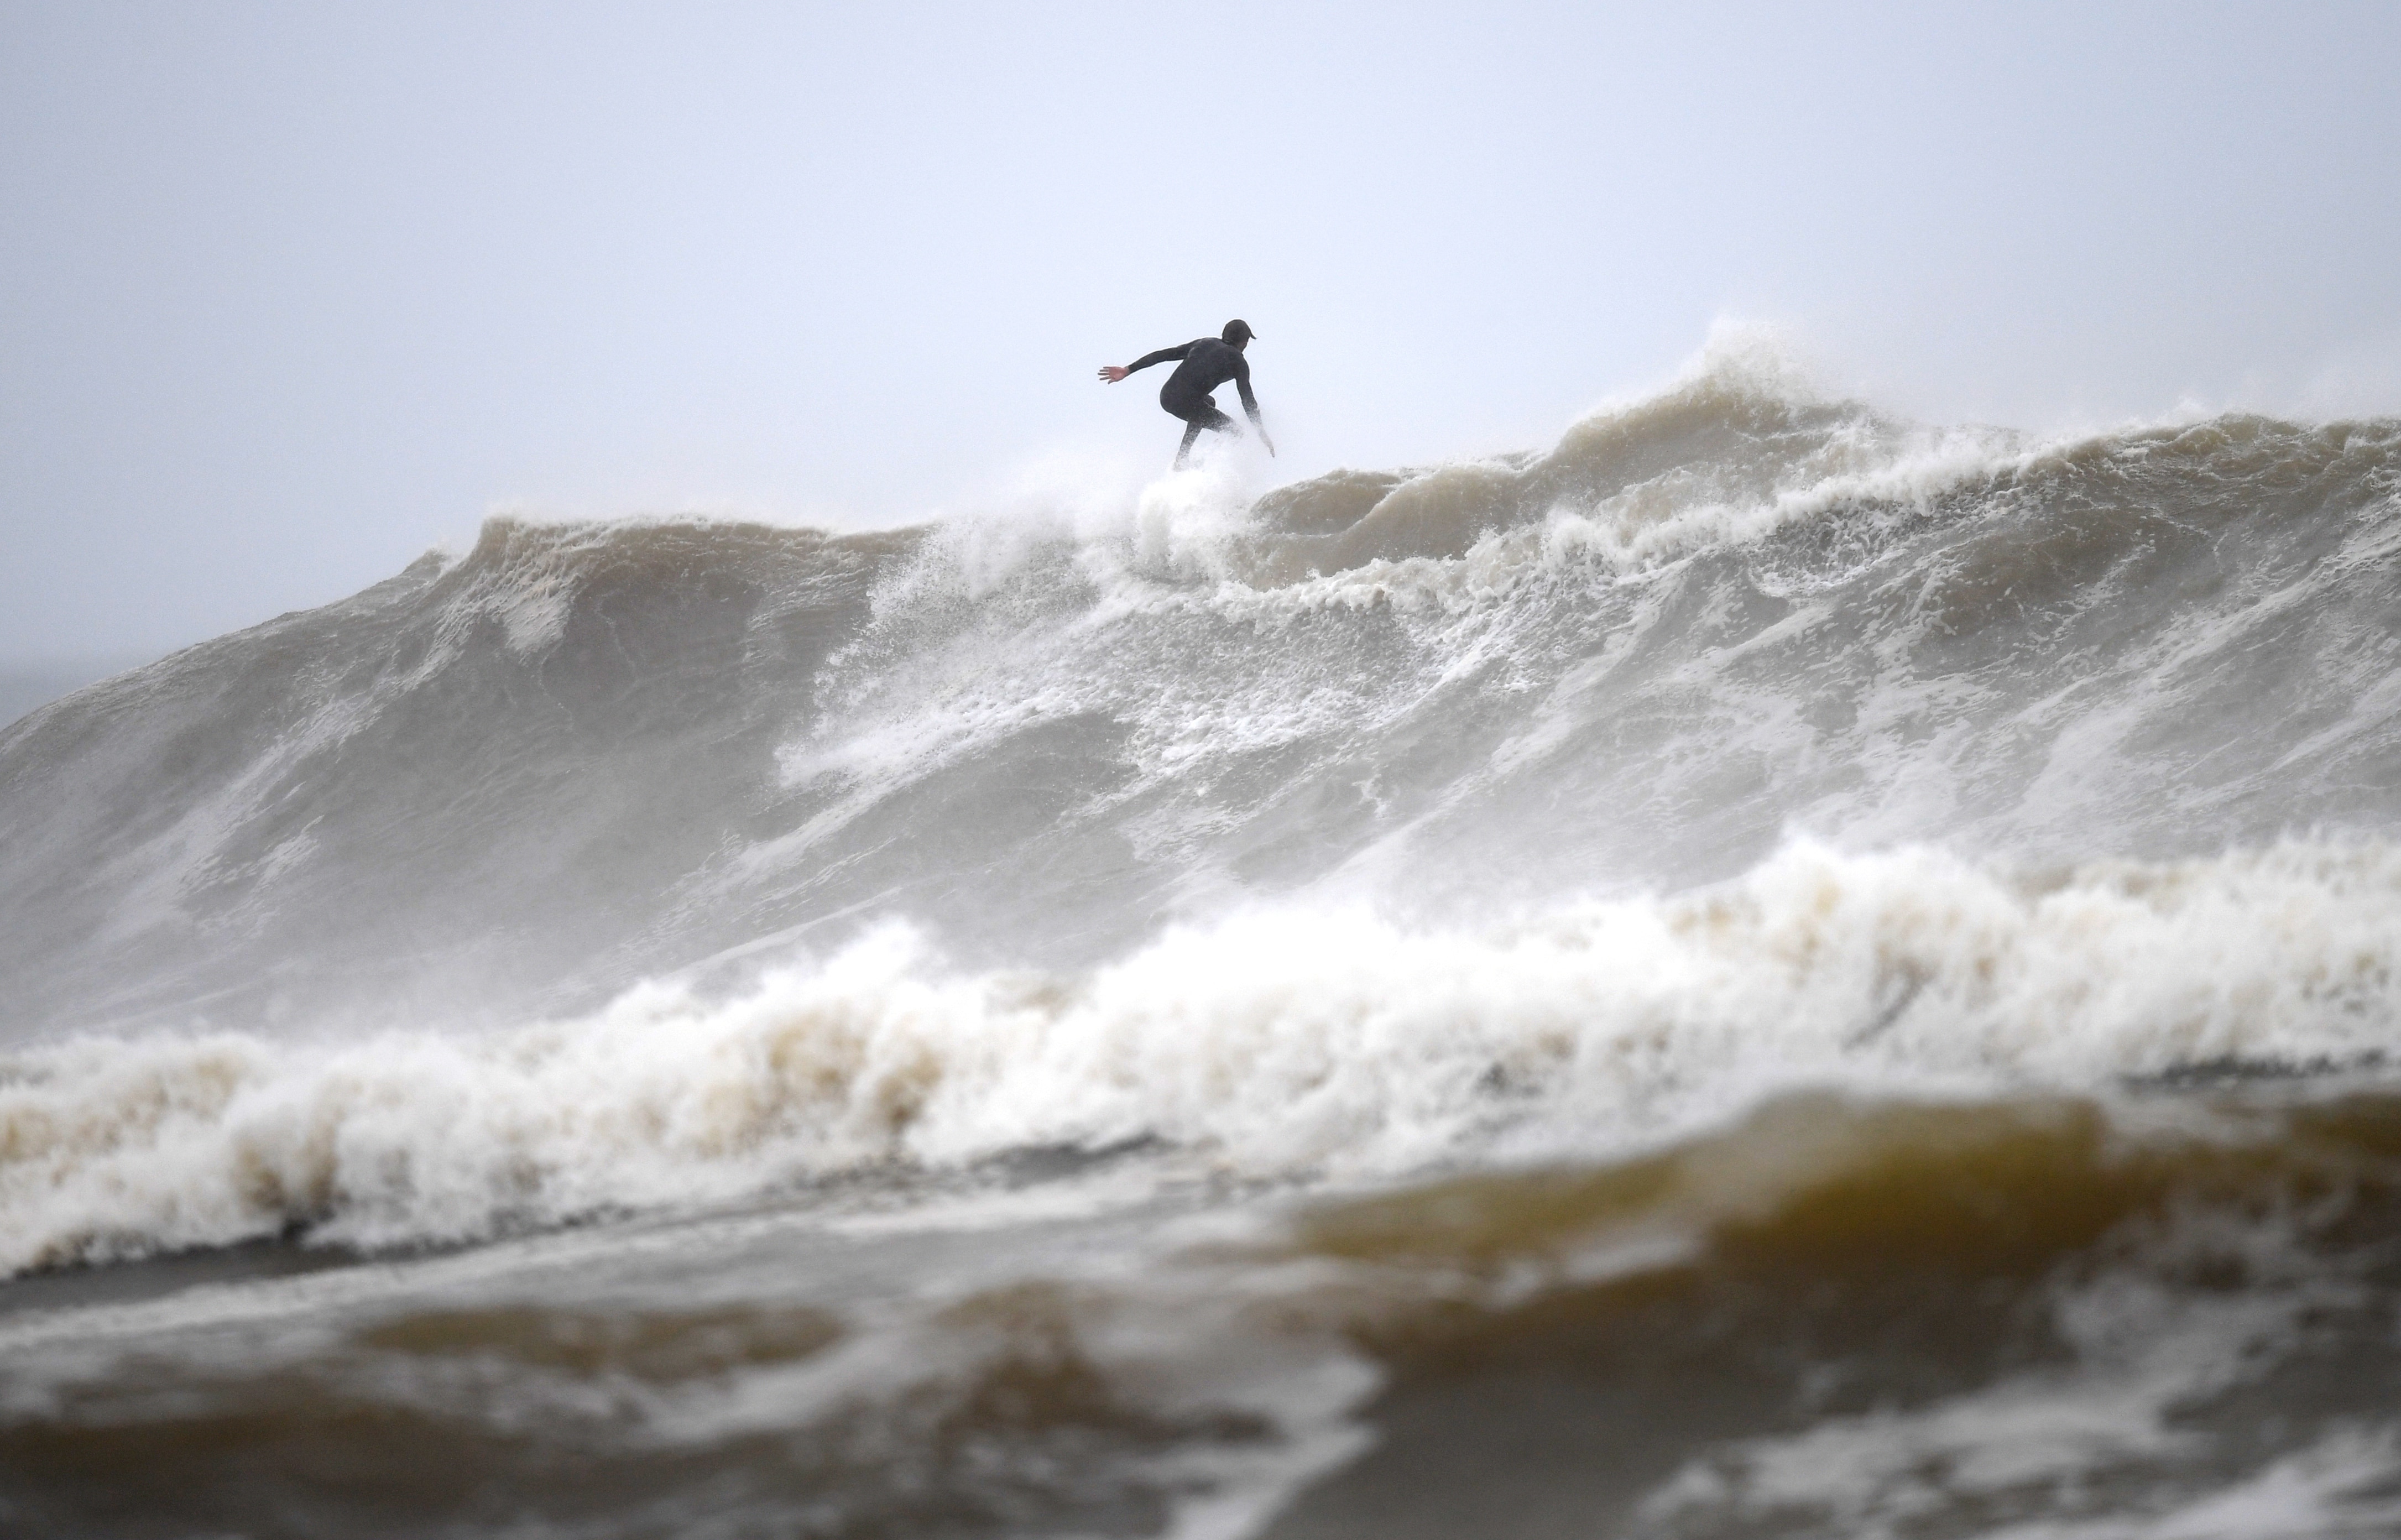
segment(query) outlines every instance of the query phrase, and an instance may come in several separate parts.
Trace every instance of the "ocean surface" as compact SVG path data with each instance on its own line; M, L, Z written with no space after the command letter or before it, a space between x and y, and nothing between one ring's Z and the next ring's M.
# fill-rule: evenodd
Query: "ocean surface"
M1907 422L1730 349L1530 453L1251 488L1230 458L1142 488L861 535L701 520L487 524L473 549L79 690L0 729L0 1533L118 1536L979 1537L2232 1540L2401 1534L2401 422L2202 415L2067 437Z

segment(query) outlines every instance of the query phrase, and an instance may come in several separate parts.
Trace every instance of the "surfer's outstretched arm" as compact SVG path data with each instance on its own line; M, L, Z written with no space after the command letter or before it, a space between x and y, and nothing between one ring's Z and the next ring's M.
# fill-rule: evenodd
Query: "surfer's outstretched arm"
M1187 357L1194 344L1187 343L1176 347L1159 350L1145 355L1128 366L1104 366L1099 372L1099 378L1111 383L1118 382L1132 373L1162 362L1182 360Z
M1276 453L1272 441L1265 428L1261 414L1251 387L1247 364L1241 362L1235 381L1245 414L1271 456Z

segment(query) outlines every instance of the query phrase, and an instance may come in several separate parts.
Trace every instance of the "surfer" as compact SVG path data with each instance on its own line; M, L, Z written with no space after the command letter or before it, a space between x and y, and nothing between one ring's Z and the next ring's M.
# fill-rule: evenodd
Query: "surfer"
M1276 450L1263 425L1243 351L1254 335L1246 321L1228 321L1218 338L1202 338L1146 354L1128 366L1103 366L1098 378L1113 384L1151 364L1172 360L1182 361L1162 388L1159 398L1162 408L1187 424L1173 464L1182 469L1198 434L1204 430L1239 433L1231 419L1219 410L1211 392L1229 379L1235 382L1244 411L1272 457Z

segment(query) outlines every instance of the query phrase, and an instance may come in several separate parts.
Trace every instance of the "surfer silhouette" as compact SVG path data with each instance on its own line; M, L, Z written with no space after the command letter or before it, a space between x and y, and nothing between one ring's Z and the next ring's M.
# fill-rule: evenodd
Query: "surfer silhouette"
M1237 319L1228 323L1217 338L1202 338L1149 353L1127 366L1103 366L1098 377L1112 385L1152 364L1173 360L1181 363L1163 386L1159 399L1163 409L1187 424L1173 464L1182 469L1196 439L1202 431L1240 433L1233 421L1218 409L1211 392L1229 379L1235 382L1243 408L1271 456L1276 452L1264 426L1252 388L1244 350L1255 335L1246 322Z

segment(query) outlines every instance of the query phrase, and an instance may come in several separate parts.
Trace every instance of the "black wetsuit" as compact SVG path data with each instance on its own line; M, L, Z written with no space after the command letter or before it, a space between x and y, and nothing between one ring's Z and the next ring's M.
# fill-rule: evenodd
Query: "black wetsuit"
M1259 410L1251 388L1248 364L1242 351L1215 337L1203 337L1177 347L1152 351L1126 367L1129 374L1163 361L1179 360L1181 364L1162 387L1159 398L1161 408L1187 423L1175 462L1181 466L1198 434L1202 431L1234 431L1233 421L1218 409L1211 392L1229 379L1235 382L1245 411L1255 427L1260 425Z

